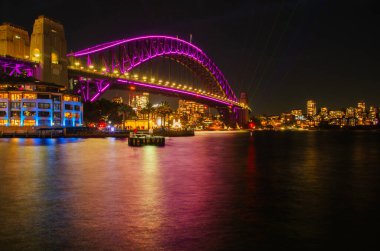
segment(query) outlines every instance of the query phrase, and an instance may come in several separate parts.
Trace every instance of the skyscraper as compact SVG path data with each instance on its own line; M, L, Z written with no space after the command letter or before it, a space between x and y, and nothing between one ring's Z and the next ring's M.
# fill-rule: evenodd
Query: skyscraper
M368 115L370 119L374 119L377 118L378 109L376 107L372 106L371 105L369 109L369 113Z
M345 114L347 118L354 118L355 116L355 108L351 107L347 107L349 108L346 108L346 114Z
M315 116L317 112L316 102L313 100L308 100L307 103L307 116L310 117Z
M365 103L364 101L359 101L357 106L360 110L361 109L362 112L365 112L366 108Z

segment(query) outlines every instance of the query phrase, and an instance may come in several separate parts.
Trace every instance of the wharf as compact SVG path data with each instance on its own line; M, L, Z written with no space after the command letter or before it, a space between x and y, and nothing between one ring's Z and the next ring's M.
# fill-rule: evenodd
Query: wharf
M90 130L84 127L82 128L79 127L75 128L53 127L42 127L38 128L26 127L4 127L0 129L0 138L101 138L110 137L121 138L125 138L129 137L129 131L111 132L106 131Z
M143 146L147 145L164 146L165 144L165 137L159 136L153 136L145 134L135 134L137 135L133 135L128 138L128 145L131 146Z

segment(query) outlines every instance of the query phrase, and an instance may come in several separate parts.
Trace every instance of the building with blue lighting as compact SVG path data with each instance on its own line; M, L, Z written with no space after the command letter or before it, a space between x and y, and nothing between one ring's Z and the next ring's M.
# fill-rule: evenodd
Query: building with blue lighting
M0 85L0 126L22 126L45 127L71 127L82 126L83 120L83 105L80 96L67 93L62 86L49 83L44 83L37 81L25 81L27 82L9 81L11 82L1 80Z

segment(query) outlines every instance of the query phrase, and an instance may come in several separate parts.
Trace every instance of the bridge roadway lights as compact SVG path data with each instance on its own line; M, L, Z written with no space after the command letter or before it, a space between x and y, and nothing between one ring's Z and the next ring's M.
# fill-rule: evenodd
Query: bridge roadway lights
M181 90L176 89L167 87L153 85L134 81L118 79L118 82L126 84L133 84L139 86L150 88L172 92L181 94L190 95L199 98L205 99L222 104L227 105L231 105L231 103L217 99L203 95L197 93Z

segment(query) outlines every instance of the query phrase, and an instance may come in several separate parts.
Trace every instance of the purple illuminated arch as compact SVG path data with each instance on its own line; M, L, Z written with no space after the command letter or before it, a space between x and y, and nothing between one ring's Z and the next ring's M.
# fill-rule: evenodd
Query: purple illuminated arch
M161 57L167 57L172 58L186 65L193 64L202 67L207 74L211 82L215 84L220 93L227 98L234 101L238 101L226 78L221 71L216 65L201 49L190 43L175 37L165 36L155 36L143 36L129 39L125 39L101 44L79 51L68 54L69 57L85 60L87 65L96 64L100 64L112 73L114 69L118 69L122 73L130 71L141 64L154 58Z

